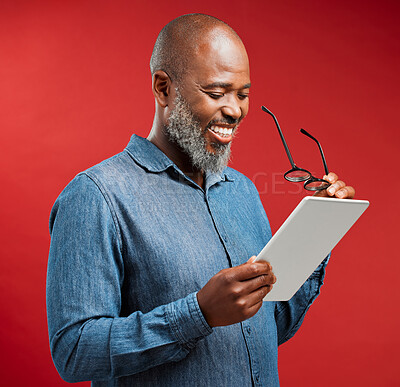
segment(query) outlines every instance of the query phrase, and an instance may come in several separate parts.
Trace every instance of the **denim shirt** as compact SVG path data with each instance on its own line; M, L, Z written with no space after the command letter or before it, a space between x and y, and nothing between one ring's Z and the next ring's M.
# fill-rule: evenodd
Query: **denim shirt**
M292 337L299 327L307 310L318 294L323 280L327 258L289 302L265 302L257 314L248 320L228 326L211 328L203 317L195 294L220 270L244 263L253 255L257 255L271 237L271 230L255 186L247 177L228 167L222 174L206 174L204 190L186 176L167 156L146 139L134 135L124 151L76 176L59 196L52 210L50 220L51 243L49 255L47 286L47 304L50 345L55 366L63 379L70 382L90 380L94 386L278 386L277 351L279 345Z

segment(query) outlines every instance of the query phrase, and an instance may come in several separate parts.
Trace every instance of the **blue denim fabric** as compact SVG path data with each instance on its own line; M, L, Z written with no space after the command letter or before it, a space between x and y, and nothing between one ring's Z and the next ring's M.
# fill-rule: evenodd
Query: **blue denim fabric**
M253 255L257 255L271 237L270 227L256 189L250 180L229 167L221 175L207 174L205 191L182 173L160 150L147 140L134 135L124 151L76 176L59 196L52 209L50 221L51 242L47 282L47 303L50 346L55 365L62 378L70 382L92 380L92 386L278 386L277 351L278 345L289 339L299 327L307 310L318 294L323 280L327 258L289 302L265 302L257 314L244 322L224 327L209 328L197 302L196 293L219 270L244 263Z

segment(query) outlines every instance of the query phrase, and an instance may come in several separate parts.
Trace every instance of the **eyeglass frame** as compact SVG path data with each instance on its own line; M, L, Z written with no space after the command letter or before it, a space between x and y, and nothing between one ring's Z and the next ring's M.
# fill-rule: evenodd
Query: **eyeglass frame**
M326 180L314 177L308 170L301 168L297 167L292 157L282 131L275 115L268 109L262 105L261 109L268 114L271 115L274 120L287 155L292 168L284 174L284 178L288 181L293 182L304 182L304 189L311 191L320 191L326 189L332 184ZM305 130L300 128L300 132L313 140L317 143L321 156L324 165L325 175L329 175L329 172L324 154L321 146L318 140ZM304 172L309 176L293 178L289 177L289 174L298 171ZM321 186L312 186L311 184L317 182L321 182ZM326 182L326 186L322 184Z

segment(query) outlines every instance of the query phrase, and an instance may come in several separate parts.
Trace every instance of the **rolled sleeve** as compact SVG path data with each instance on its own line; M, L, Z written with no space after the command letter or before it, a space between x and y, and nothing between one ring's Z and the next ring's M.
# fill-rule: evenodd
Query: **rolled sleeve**
M193 293L183 299L179 300L174 303L170 303L167 307L167 316L173 331L177 339L183 346L187 346L189 348L193 348L198 338L206 336L212 333L212 329L205 320L198 303L196 293Z

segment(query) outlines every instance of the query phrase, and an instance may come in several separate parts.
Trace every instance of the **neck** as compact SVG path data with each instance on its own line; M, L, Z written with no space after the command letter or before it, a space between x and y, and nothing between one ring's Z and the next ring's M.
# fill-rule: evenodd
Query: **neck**
M153 125L152 129L147 138L151 142L156 146L171 160L175 163L181 171L198 185L204 189L204 175L203 171L198 169L193 166L188 155L181 150L176 144L172 143L167 137L162 129Z

